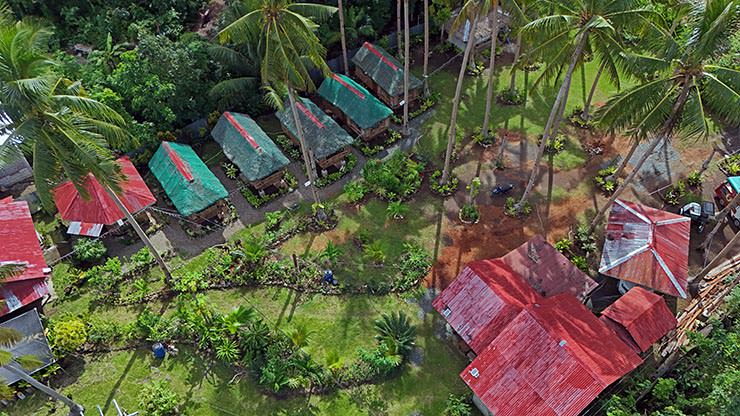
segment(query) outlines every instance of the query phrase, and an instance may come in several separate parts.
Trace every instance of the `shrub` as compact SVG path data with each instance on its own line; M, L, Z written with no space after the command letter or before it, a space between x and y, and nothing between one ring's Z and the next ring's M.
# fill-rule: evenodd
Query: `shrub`
M618 178L608 179L615 174L617 170L617 165L612 165L608 167L599 170L594 178L594 181L599 189L600 189L608 195L612 193L616 190Z
M208 282L202 273L192 271L176 276L173 280L173 289L178 292L183 293L193 293L208 288Z
M239 170L236 165L233 164L228 162L225 162L221 165L227 178L231 179L232 180L236 180L239 174Z
M494 143L494 138L489 131L489 136L487 137L484 136L481 127L476 127L472 133L471 138L473 142L484 147L488 147Z
M736 154L731 156L727 156L720 161L719 165L720 169L724 171L727 175L732 176L740 174L740 154Z
M524 103L524 92L518 89L514 89L506 88L499 93L497 97L498 102L505 105L520 105Z
M320 258L332 264L336 264L341 256L343 251L332 241L328 241L326 246L324 250L320 253Z
M460 211L460 218L464 221L473 223L478 221L480 214L478 210L476 205L472 203L467 203L463 205Z
M346 162L339 170L328 175L324 177L317 179L315 185L320 188L324 187L337 181L353 170L357 163L357 158L351 153L346 156Z
M589 270L588 263L586 257L582 256L574 256L571 258L571 262L582 271L587 273Z
M399 220L403 219L405 215L408 210L408 206L401 201L393 201L388 204L386 211L387 216L392 219Z
M700 187L702 184L703 180L702 175L700 172L696 171L692 171L688 176L686 180L686 183L691 187L695 187L693 188Z
M122 335L118 324L104 319L92 318L89 323L87 338L90 343L100 346L106 345L107 346L117 341L120 337Z
M344 187L344 193L350 203L356 204L362 201L368 191L367 187L363 181L357 180L358 181L348 182Z
M53 349L63 355L71 354L84 345L87 340L87 329L83 321L77 318L74 318L61 321L54 322L49 333L49 340Z
M558 134L554 139L553 137L549 138L545 148L545 153L552 155L554 155L564 150L567 144L568 140L566 136L562 134ZM542 135L538 140L538 144L540 144L542 139Z
M442 175L442 170L435 170L432 174L430 178L430 186L432 191L437 194L445 197L454 194L457 189L459 185L459 179L455 175L451 173L447 183L442 185L439 181Z
M81 262L95 262L103 258L107 254L107 249L101 240L88 238L79 238L74 245L74 255L77 260Z
M664 201L669 205L678 205L687 192L686 187L686 183L680 179L675 185L672 185L667 188L663 196Z
M151 383L144 385L140 391L140 395L139 404L148 416L169 416L179 414L178 405L181 400L171 387L168 381L164 380L153 380Z
M559 240L554 244L555 249L564 254L570 254L572 251L573 242L566 238L564 238Z
M592 253L596 251L596 241L594 235L590 232L590 228L588 224L582 223L576 227L574 234L574 238L576 246L582 251L587 254Z
M471 406L464 395L458 396L450 393L447 400L444 412L444 416L471 416L472 412Z
M584 129L591 129L596 126L592 118L586 119L582 118L583 109L579 108L575 108L569 117L570 123L579 128Z
M397 276L394 282L394 288L399 291L405 291L409 290L419 282L428 273L431 266L431 256L419 245L412 243L404 243L403 250L397 265L398 271Z
M517 201L512 197L508 197L505 201L505 209L504 211L505 215L513 217L528 216L532 211L532 207L529 201L524 201L521 211L517 211Z
M422 182L421 173L423 169L423 164L415 161L402 152L397 152L390 158L385 161L377 160L368 161L362 172L365 182L370 190L380 197L386 199L403 199L407 198L417 191Z
M136 266L144 266L148 265L153 261L153 257L150 251L145 247L136 252L130 257L130 261Z
M381 319L375 321L374 325L377 332L376 339L381 343L387 345L391 353L407 357L411 352L415 344L416 328L411 322L409 318L404 312L399 311L396 313L386 314L382 314Z
M301 160L302 156L300 150L285 134L279 134L273 139L283 153L287 155L290 159L295 160Z
M273 230L277 229L285 215L283 211L279 210L265 213L265 225L267 230Z
M365 257L377 265L382 265L386 259L386 255L382 243L378 240L377 240L369 244L366 244L363 248L363 253Z

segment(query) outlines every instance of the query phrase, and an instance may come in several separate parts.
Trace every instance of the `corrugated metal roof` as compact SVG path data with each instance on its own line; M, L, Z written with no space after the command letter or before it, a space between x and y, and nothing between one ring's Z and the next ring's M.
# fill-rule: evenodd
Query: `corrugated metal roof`
M641 287L634 287L602 312L602 317L606 317L618 325L622 327L633 343L639 348L638 352L645 352L658 340L676 327L677 321L662 297Z
M44 333L44 329L36 309L32 309L18 316L0 324L0 328L11 328L21 333L22 339L17 343L8 348L13 357L18 357L26 355L31 355L41 361L41 366L30 370L26 370L29 374L33 374L54 362L54 358L47 339ZM7 384L12 384L20 380L15 374L3 368L0 368L0 379L4 380Z
M501 258L511 269L526 280L539 294L547 297L562 293L571 293L582 301L598 284L578 268L561 253L550 244L540 235L535 235L534 237Z
M460 375L486 406L497 416L540 415L578 415L603 389L641 364L641 358L623 342L571 294L560 294L529 306L520 312Z
M0 202L0 264L8 263L22 265L23 270L16 275L6 278L0 290L0 299L4 300L0 306L0 315L15 310L40 298L49 293L45 279L50 270L45 261L33 223L27 201L17 201L5 200Z
M740 192L740 176L732 176L727 179L727 181L733 189L736 192Z
M63 220L68 221L76 221L88 223L110 225L124 218L124 214L119 209L103 187L93 175L89 174L85 187L89 195L89 199L84 199L77 191L71 181L64 182L53 190L55 203ZM126 156L118 159L124 179L120 185L122 192L119 196L124 205L131 213L135 213L155 203L156 200L136 169Z
M646 286L674 296L687 298L688 276L688 256L690 232L690 219L685 217L642 205L617 199L612 206L606 231L606 237L599 272L620 279Z
M541 297L519 276L499 259L470 262L450 285L434 299L433 305L438 312L442 314L451 326L476 353L482 351L511 320L528 304L540 301Z
M351 60L366 73L387 93L391 96L399 96L403 95L404 73L403 65L383 49L366 41L358 50ZM422 87L422 82L417 78L413 74L409 73L409 90Z

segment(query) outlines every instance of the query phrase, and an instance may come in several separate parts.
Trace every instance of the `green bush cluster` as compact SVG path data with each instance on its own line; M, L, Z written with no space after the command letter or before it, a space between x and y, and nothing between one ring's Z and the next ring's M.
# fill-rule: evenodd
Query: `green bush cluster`
M75 259L83 263L93 263L102 259L107 253L107 249L100 239L96 239L84 237L78 238L73 247L74 255Z
M508 216L513 217L527 216L531 213L533 208L528 200L524 201L520 211L517 210L517 200L513 197L507 197L505 201L504 213Z
M421 175L424 165L415 161L405 153L401 152L397 152L386 161L376 160L369 160L363 169L362 173L364 181L368 189L379 197L388 200L407 199L419 189L422 179Z
M433 192L439 195L446 197L451 195L455 193L459 185L459 180L456 175L450 173L450 176L446 184L439 183L442 176L442 170L435 170L430 177L430 187Z
M147 415L156 416L171 416L179 414L178 405L182 401L178 394L173 390L168 381L164 380L153 380L142 387L139 398L139 404Z
M507 105L520 105L524 103L525 96L523 90L506 88L501 90L497 97L497 101L502 104Z
M594 181L598 188L604 192L608 195L613 193L617 189L619 178L610 178L615 174L617 170L617 165L611 165L606 168L598 170L594 178Z
M83 346L87 341L87 328L84 322L77 318L69 318L63 320L52 322L48 336L51 347L59 356L64 356L73 353Z

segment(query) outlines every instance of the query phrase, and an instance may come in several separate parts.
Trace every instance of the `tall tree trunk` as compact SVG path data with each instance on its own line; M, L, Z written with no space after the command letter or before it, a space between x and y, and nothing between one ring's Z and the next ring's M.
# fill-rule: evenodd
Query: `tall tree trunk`
M396 30L397 28L396 35L396 41L397 55L400 57L402 53L402 22L401 24L402 19L401 15L402 15L402 0L396 0Z
M629 161L633 155L636 149L639 144L639 140L635 137L633 137L632 144L626 156L624 157L619 166L616 170L614 174L610 175L610 179L616 182L621 175Z
M124 215L136 233L148 249L163 272L165 276L165 280L168 285L172 282L172 276L171 271L157 251L150 240L131 213L118 196L110 187L105 187L106 191L118 208Z
M404 94L403 117L403 132L404 136L408 136L409 132L408 122L409 120L409 74L410 70L409 66L410 62L410 41L409 18L409 6L408 4L409 0L404 0L404 46Z
M702 280L709 272L719 264L723 257L729 253L737 242L740 235L740 231L735 233L733 237L714 258L711 262L704 267L690 282L698 281Z
M84 410L82 406L74 402L73 400L40 382L23 370L15 365L14 362L4 367L4 368L26 382L33 387L52 398L65 404L70 410L69 416L82 416Z
M309 186L315 206L317 207L317 217L322 220L326 219L326 214L321 206L321 202L316 188L314 170L315 163L307 146L301 122L298 113L296 102L295 94L292 87L289 82L286 82L288 93L289 101L300 146L310 184Z
M338 10L340 30L341 45L342 49L343 67L343 73L348 75L349 71L346 40L345 27L343 9L343 0L338 0Z
M692 85L687 78L684 82L684 85L672 108L671 114L662 127L660 132L652 141L649 146L642 155L633 169L622 184L617 189L606 204L600 209L593 219L588 232L593 233L601 218L607 210L621 194L633 181L641 169L646 160L650 157L662 138L669 140L671 136L687 98L689 90Z
M707 170L716 153L721 152L723 152L721 150L716 143L714 143L712 149L712 150L709 155L704 161L701 166L700 170L698 172L700 176Z
M444 165L440 181L442 184L446 184L450 175L450 167L452 154L456 141L456 125L458 114L463 82L469 56L474 45L474 40L469 36L464 53L457 80L455 92L453 99L447 146ZM471 32L474 32L477 28L479 16L476 13L471 26Z
M424 45L423 68L423 91L425 96L428 96L430 92L428 82L428 69L429 47L429 0L423 0L424 26Z
M506 143L507 137L506 133L504 133L501 138L499 152L496 161L496 166L501 166L503 165L503 161Z
M516 81L517 65L520 58L521 49L522 41L522 36L521 31L517 36L516 40L515 53L513 63L511 69L511 73L509 89L512 92L516 90Z
M585 101L583 110L581 116L582 120L590 120L590 111L591 103L601 76L606 65L606 61L602 61L598 69L586 101Z
M736 193L733 198L725 208L720 211L715 218L716 223L711 232L707 236L701 247L703 247L704 251L704 258L705 262L708 258L710 253L711 244L716 234L723 225L726 218L740 202L740 193Z
M483 138L489 138L489 128L491 115L494 87L495 63L498 28L498 0L492 0L493 16L493 22L491 30L491 43L489 69L486 102L482 130Z
M562 84L552 108L542 136L538 151L530 177L520 200L517 204L517 212L520 213L532 190L538 174L542 157L544 153L549 138L557 134L557 129L568 98L571 81L575 67L582 54L588 35L587 31L581 34L572 56L571 61Z

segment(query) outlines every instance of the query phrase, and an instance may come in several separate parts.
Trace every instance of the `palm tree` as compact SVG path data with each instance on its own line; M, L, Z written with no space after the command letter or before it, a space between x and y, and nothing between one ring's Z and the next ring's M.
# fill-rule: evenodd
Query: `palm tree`
M115 161L110 146L120 145L131 138L126 132L124 119L108 106L87 97L81 85L54 74L52 70L56 64L44 53L50 32L45 28L29 22L15 22L6 4L0 2L0 94L0 110L7 122L4 129L8 134L8 145L0 149L0 162L12 156L13 148L19 148L32 156L34 181L42 204L47 211L53 210L52 188L64 178L70 180L83 198L89 198L85 185L90 173L97 179L146 245L164 272L167 281L171 281L171 275L166 265L134 218L118 197L122 177L119 164Z
M424 36L423 71L423 91L424 95L429 95L428 75L429 41L429 0L423 0L424 26Z
M633 181L645 162L662 140L669 141L676 135L689 139L705 139L710 134L714 120L732 125L740 125L740 71L711 63L721 52L740 15L739 0L709 0L705 3L692 3L692 9L683 24L685 29L673 34L653 24L651 34L657 36L657 41L650 35L647 54L623 53L621 61L626 73L643 80L640 84L614 96L596 113L600 123L615 130L625 130L642 139L653 138L625 180L598 212L591 223L591 232L597 226L602 216L615 200Z
M261 60L260 74L263 85L272 91L268 96L272 104L279 108L282 104L282 99L276 99L274 91L287 90L288 100L293 116L299 142L304 160L317 215L321 220L326 217L315 186L315 170L312 155L306 144L303 130L296 105L295 89L314 91L315 87L309 73L311 67L316 67L325 74L330 73L325 61L326 51L315 33L318 26L312 19L322 19L336 12L336 8L312 3L298 3L291 0L262 0L258 7L247 12L224 28L218 35L221 42L256 43Z
M17 330L12 328L7 327L5 328L0 328L0 366L13 374L30 385L54 399L60 401L70 408L70 416L82 415L83 407L61 394L35 379L27 371L40 367L42 363L35 355L27 355L15 356L11 350L18 343L24 339L23 334ZM0 264L0 284L6 279L23 271L26 265L11 263ZM6 400L12 398L12 391L6 383L0 383L0 397Z
M384 343L388 346L392 353L401 355L405 357L411 352L415 344L416 328L405 313L400 311L396 313L383 314L379 320L376 320L374 325L378 333L375 338L380 342Z
M583 54L588 48L610 48L621 49L617 40L618 29L630 19L644 15L648 10L634 7L635 0L597 0L591 1L579 0L572 3L557 3L552 6L554 14L536 19L523 28L524 32L539 40L539 46L533 49L532 53L539 55L546 55L551 59L539 79L557 76L568 61L567 69L545 126L532 171L524 192L517 206L517 211L521 212L533 188L539 172L541 160L549 139L557 135L568 98L573 74L575 67L582 64Z
M489 128L493 96L494 88L494 76L496 49L499 28L498 23L498 14L499 0L486 0L484 4L489 5L493 12L493 24L491 30L491 43L489 69L487 86L486 103L482 131L484 138L489 138ZM488 10L485 6L481 13L484 16L488 14Z
M340 35L342 51L343 67L343 72L348 75L349 71L347 51L345 29L344 15L343 6L343 0L338 0L338 5L337 9L338 13L340 29Z
M397 53L400 57L402 53L402 20L402 0L396 0L396 49Z
M403 123L403 132L405 136L409 134L408 126L409 112L409 99L408 95L409 91L409 87L410 41L409 18L409 9L408 0L404 0L404 7L403 11L404 15L404 81L403 79L404 87Z
M478 0L467 0L463 6L459 14L453 23L450 33L454 33L466 21L472 21L470 31L470 36L466 44L457 80L455 92L452 103L452 107L451 116L448 133L448 139L443 170L440 179L440 184L446 184L449 179L451 168L450 164L456 141L456 126L462 90L462 86L468 62L471 52L475 45L475 38L473 34L476 33L478 22L481 15L480 10L485 3Z
M533 20L536 15L536 8L537 2L534 0L509 0L510 8L510 28L513 27L512 33L516 33L515 48L515 52L511 69L509 88L512 92L516 90L516 77L517 71L523 65L520 61L524 44L523 33L521 29Z

